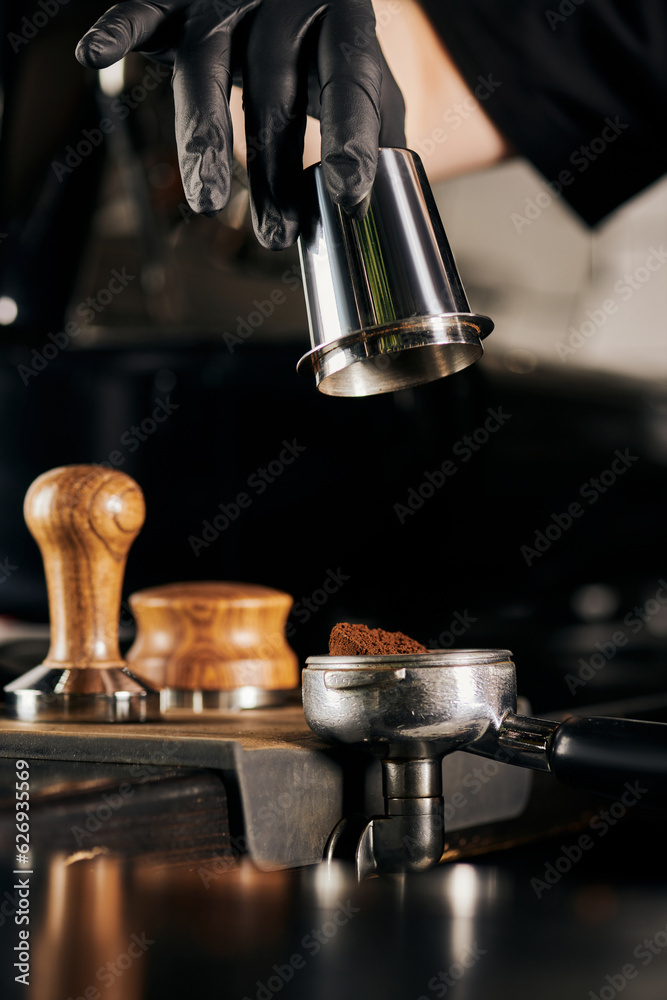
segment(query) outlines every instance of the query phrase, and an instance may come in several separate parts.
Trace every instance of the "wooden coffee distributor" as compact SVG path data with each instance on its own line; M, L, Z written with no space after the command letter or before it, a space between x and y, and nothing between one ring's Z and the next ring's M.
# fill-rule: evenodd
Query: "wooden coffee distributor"
M291 595L267 587L244 583L210 581L177 583L147 589L131 595L130 603L137 625L137 638L126 656L132 672L169 696L162 699L162 707L207 708L251 707L282 702L286 692L298 685L298 660L284 636L285 623L293 602Z

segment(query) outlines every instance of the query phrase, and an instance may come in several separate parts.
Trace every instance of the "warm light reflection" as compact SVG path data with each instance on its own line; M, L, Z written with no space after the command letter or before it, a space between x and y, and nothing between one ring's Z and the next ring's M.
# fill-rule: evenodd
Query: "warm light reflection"
M15 322L18 315L18 306L14 299L7 296L0 296L0 325L9 325Z
M114 97L122 92L124 84L124 59L122 59L108 67L99 70L99 81L102 92L107 96Z
M335 906L345 894L349 894L356 883L354 879L351 866L339 861L333 861L328 863L323 862L313 867L308 875L312 880L312 884L317 900L318 906L327 907Z
M447 889L447 895L453 911L456 916L471 917L475 915L480 895L479 875L475 867L468 864L457 863L452 866L446 883Z
M469 953L474 946L476 931L476 917L482 889L481 880L477 870L473 865L457 863L451 866L446 883L448 900L451 906L453 918L450 925L450 937L449 944L450 954L456 959Z
M123 861L109 854L79 860L58 852L50 858L44 917L36 931L36 953L41 959L36 964L32 1000L52 1000L56 997L99 996L103 993L106 1000L138 1000L143 995L144 965L129 949L137 923L128 924L124 910Z

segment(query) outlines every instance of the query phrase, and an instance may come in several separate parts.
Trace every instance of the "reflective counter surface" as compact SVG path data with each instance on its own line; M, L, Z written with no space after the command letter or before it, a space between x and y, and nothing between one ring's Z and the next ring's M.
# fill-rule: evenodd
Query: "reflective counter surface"
M216 834L208 772L192 772L188 823L182 808L170 811L165 799L153 806L157 848L152 850L136 812L131 822L143 844L134 854L91 843L90 829L120 819L122 787L74 821L62 797L53 803L51 847L43 836L30 855L31 874L15 874L14 832L0 824L0 955L4 999L20 996L36 1000L161 1000L185 996L235 1000L337 1000L342 997L411 1000L536 997L546 1000L611 1000L620 992L626 1000L662 1000L667 994L667 910L663 816L613 806L571 832L441 866L423 875L375 877L357 885L345 864L263 872ZM30 986L14 982L19 929L30 931ZM29 924L17 925L14 916L25 908L14 885L29 879ZM65 819L73 848L66 851L55 830Z

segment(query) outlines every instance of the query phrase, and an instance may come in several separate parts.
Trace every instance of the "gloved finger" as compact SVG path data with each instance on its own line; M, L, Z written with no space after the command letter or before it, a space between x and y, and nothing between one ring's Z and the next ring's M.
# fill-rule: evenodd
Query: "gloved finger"
M381 47L380 54L382 73L382 87L380 111L381 125L379 140L379 146L406 147L405 126L405 104L403 95L387 63ZM320 88L316 65L309 65L307 114L319 120L321 116Z
M221 23L214 12L207 9L188 18L176 54L173 79L175 111L175 131L180 169L187 201L196 213L213 215L225 207L230 197L232 174L233 133L229 101L232 83L231 64L231 27L229 23Z
M290 12L289 5L266 4L256 9L247 38L243 88L246 129L247 163L253 223L258 240L268 249L284 249L292 245L298 236L303 164L303 148L308 98L308 68L304 50L304 41L317 15L316 9L310 19Z
M381 124L379 139L379 145L386 147L406 147L405 124L405 102L401 91L386 61L384 54L380 47L380 55L382 71L382 88L380 114Z
M371 4L349 1L327 11L322 21L318 50L318 63L321 87L321 116L322 160L324 179L332 199L350 214L364 215L377 166L380 125L380 110L382 75L379 46L374 32L375 20Z
M104 68L123 58L129 51L142 49L162 26L169 16L187 5L188 0L170 0L160 3L150 3L143 0L125 0L112 7L102 15L80 40L76 48L76 59L85 66L96 69Z
M319 121L321 116L321 99L319 75L317 67L316 59L309 61L308 76L308 96L307 115Z

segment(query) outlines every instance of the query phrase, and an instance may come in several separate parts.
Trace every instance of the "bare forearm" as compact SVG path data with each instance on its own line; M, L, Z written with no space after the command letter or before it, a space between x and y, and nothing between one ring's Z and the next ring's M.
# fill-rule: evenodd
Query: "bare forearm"
M471 91L434 28L415 0L374 0L378 37L389 65L404 95L406 106L406 135L408 147L419 151L428 175L433 181L489 167L512 154L512 148L484 111L484 95L480 101ZM309 117L305 140L304 165L308 166L320 159L319 123ZM235 89L232 101L236 155L244 161L245 149L240 91Z
M512 148L484 111L484 95L489 89L480 87L480 100L473 94L461 75L442 41L415 0L374 0L378 36L387 60L402 91L406 102L406 134L408 147L419 151L428 174L433 181L488 167L511 155Z

